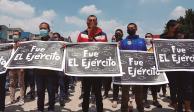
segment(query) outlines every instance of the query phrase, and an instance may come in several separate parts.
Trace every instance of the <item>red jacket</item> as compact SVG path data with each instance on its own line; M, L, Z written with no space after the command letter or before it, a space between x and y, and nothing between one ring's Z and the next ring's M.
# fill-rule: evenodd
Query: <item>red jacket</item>
M92 32L89 36L88 31L89 30L86 30L80 33L77 39L77 42L107 42L108 41L107 38L106 34L101 30L103 29L101 29L97 27L97 28L96 32Z

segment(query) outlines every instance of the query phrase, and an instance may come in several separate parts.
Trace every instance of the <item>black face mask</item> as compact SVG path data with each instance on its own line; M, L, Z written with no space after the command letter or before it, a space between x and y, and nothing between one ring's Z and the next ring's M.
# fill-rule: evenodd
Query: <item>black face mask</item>
M122 40L122 36L124 35L120 34L116 34L118 33L115 34L116 42L117 42L121 40Z
M123 40L122 39L122 37L118 38L116 38L116 42Z
M135 35L136 31L137 30L131 29L133 30L128 29L127 32L129 35Z

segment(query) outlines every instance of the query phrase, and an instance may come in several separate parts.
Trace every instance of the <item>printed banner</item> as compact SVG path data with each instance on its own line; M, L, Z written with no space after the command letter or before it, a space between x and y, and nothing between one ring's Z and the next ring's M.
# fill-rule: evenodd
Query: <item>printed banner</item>
M7 64L6 67L10 69L25 68L30 68L47 69L59 71L63 71L64 67L64 49L62 48L64 44L64 42L56 41L30 41L26 42L22 42L20 46L16 51L13 56Z
M168 39L170 40L164 39L156 39L158 40L154 40L154 49L156 60L157 70L160 71L194 71L194 40L188 39Z
M86 77L90 76L97 77L104 77L121 76L122 70L120 61L119 50L117 46L117 44L113 43L80 43L78 44L68 44L66 47L65 71L67 75L76 76Z
M0 44L0 74L2 74L6 72L6 68L4 67L10 58L13 52L13 43L2 43L4 44Z
M157 72L156 67L154 56L154 55L155 54L146 52L138 51L125 51L122 50L120 51L121 59L123 74L123 76L121 77L115 77L113 78L113 82L114 84L125 85L155 85L164 84L168 83L168 80L164 72Z

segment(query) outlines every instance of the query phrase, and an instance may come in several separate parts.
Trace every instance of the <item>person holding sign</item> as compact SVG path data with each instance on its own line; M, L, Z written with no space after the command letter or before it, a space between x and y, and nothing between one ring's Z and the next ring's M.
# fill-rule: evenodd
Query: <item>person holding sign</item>
M108 77L107 78L103 78L103 86L105 91L103 97L106 98L108 97L108 92L110 91L111 87L112 78ZM117 85L113 84L113 103L112 107L115 108L117 107L117 103L119 90L119 85ZM118 42L119 43L122 39L123 35L123 31L120 29L116 29L115 34L114 36L113 34L112 41L113 42Z
M4 111L5 107L5 96L6 90L5 89L6 77L6 73L2 73L4 74L0 74L0 100L1 98L0 103L0 111Z
M160 87L159 85L154 85L148 86L146 85L143 87L144 91L143 89L144 95L144 107L146 108L150 108L150 105L147 104L149 104L147 100L147 95L149 87L150 89L152 94L153 100L153 105L159 108L162 108L162 105L158 102L157 98L158 100L157 95L157 93ZM153 39L153 35L151 33L147 33L145 36L145 38L149 39L151 45L149 49L147 46L148 53L149 52L153 53L153 41L152 43Z
M37 101L38 111L43 112L44 110L45 91L46 88L48 92L49 102L48 111L54 111L55 101L55 95L56 91L58 78L57 73L56 71L43 69L35 69L34 72L35 70L36 77L37 93L38 100ZM48 23L44 22L43 22L39 25L41 40L44 41L48 41L50 38L49 34L50 30L50 27Z
M9 71L10 86L9 90L10 88L10 99L11 99L9 103L7 104L12 104L16 103L15 96L17 84L17 82L19 83L20 91L20 97L19 104L20 106L24 105L24 93L25 89L24 78L24 70L22 69L13 69ZM15 42L14 46L14 50L16 50L19 46L19 40L21 33L18 31L14 31L13 36L14 42Z
M5 95L6 91L5 87L6 81L6 76L7 72L5 73L0 74L0 111L2 111L3 112L5 108L5 97L6 93Z
M135 23L129 23L127 27L127 33L129 34L125 39L120 42L120 49L123 50L132 50L145 51L147 50L146 45L146 43L144 39L139 37L137 34L136 36L137 26ZM122 94L121 107L121 111L123 112L127 112L132 111L132 105L130 102L129 106L131 107L130 109L128 108L129 94L129 90L130 86L126 85L122 85ZM137 110L140 112L144 112L143 101L143 86L133 86L132 89L133 87L133 92L135 95L135 99L137 106Z
M69 79L67 75L65 75L63 71L59 71L57 72L58 74L58 84L56 89L57 89L56 93L57 91L57 95L58 93L58 88L60 88L59 99L60 106L64 106L65 104L65 99L69 98L68 97L68 93ZM63 36L62 38L61 35L59 33L55 32L50 40L53 41L62 41Z
M113 84L113 102L112 107L115 108L117 107L118 96L119 92L119 87L122 87L119 85ZM120 41L124 40L122 39L123 37L123 31L121 29L117 29L115 32L115 34L112 38L112 42L116 42L120 43Z
M146 40L147 44L146 42L147 46L147 51L150 52L154 52L153 47L153 38L154 38L153 34L149 33L147 33L146 32L145 37L147 41ZM158 91L161 87L162 89L163 95L165 98L166 94L166 84L162 85L161 85L159 89L158 87ZM160 107L158 104L157 108L159 106ZM145 92L145 91L144 90L144 92ZM153 94L152 93L152 95L153 95ZM153 96L153 98L154 98L154 97ZM156 102L156 104L157 104L157 103Z
M83 96L82 111L84 112L88 112L89 110L89 100L91 89L93 89L95 95L96 101L97 112L103 112L103 107L101 91L102 83L102 78L98 77L84 77L82 80L83 92ZM84 31L80 33L78 37L77 42L107 42L107 37L105 33L103 32L101 28L97 27L98 22L97 21L97 17L94 15L90 15L87 19L87 26L88 28Z
M123 35L123 31L120 29L116 29L115 34L114 36L113 34L112 41L113 42L118 42L122 40Z
M184 103L185 110L186 112L190 112L191 110L191 106L192 91L191 87L192 83L192 76L191 72L178 71L175 71L171 72L166 72L166 74L168 78L169 82L170 92L171 106L176 110L182 112L183 110L182 104L183 105ZM180 24L175 20L169 20L166 26L166 28L167 28L165 33L161 35L161 38L166 39L178 39L178 38L180 34L181 33L179 29L180 29Z

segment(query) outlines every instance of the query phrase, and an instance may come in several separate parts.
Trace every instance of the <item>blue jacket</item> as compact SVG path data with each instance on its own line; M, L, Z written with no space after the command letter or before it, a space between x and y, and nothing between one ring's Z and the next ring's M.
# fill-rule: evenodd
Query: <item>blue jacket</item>
M120 42L120 49L123 50L133 50L146 51L147 50L146 45L146 43L144 39L139 37L140 36L137 35L133 36L128 36L123 40Z

